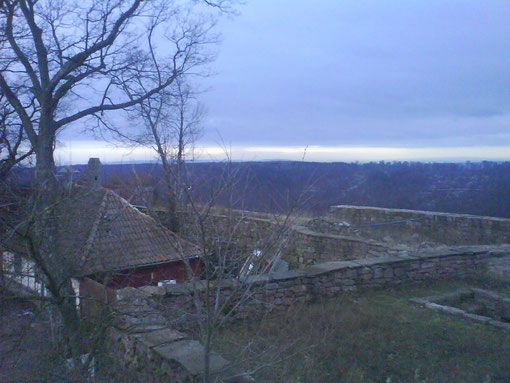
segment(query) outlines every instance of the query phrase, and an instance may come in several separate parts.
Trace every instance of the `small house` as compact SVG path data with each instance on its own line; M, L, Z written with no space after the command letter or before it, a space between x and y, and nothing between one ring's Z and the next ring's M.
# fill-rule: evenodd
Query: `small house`
M200 273L200 259L201 253L199 248L182 239L148 215L143 213L113 191L102 187L100 183L100 165L98 159L90 159L86 182L80 185L70 184L54 208L53 216L55 231L46 235L46 241L51 241L51 246L42 247L52 252L53 262L58 262L67 268L77 296L81 295L79 290L91 279L112 289L128 287L153 286L163 281L182 282ZM22 285L41 294L47 294L43 285L44 278L29 255L28 244L18 235L13 234L1 254L1 265L5 276L16 280Z

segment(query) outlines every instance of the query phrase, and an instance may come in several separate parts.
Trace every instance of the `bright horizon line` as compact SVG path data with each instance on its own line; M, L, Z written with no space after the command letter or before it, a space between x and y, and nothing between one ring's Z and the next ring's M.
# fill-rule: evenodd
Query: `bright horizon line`
M225 160L229 158L234 161L261 161L282 160L318 162L346 162L395 161L455 162L474 161L510 161L510 146L504 146L416 147L348 146L323 146L319 145L299 146L236 145L225 147L218 145L198 145L194 152L193 159L202 162ZM59 165L69 165L86 163L90 157L99 157L103 163L157 162L156 154L151 147L139 147L133 148L118 146L99 141L68 141L62 143L57 147L55 155L56 160Z

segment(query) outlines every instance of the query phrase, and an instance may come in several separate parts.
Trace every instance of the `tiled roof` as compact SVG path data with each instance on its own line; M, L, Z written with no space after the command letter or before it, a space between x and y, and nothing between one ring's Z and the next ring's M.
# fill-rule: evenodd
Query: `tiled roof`
M151 217L141 212L111 190L101 189L103 195L92 223L80 257L84 261L84 268L93 272L119 270L151 264L161 263L199 256L199 249L186 242L178 239L174 233L158 223Z
M99 187L93 188L76 186L71 192L61 196L53 209L53 223L57 232L50 230L42 235L40 249L51 254L48 259L59 263L72 275L86 275L100 272L119 271L144 266L181 260L201 256L200 249L188 242L179 238L172 232L149 216L141 212L124 199L111 190ZM28 243L22 237L23 225L16 234L12 231L2 242L8 250L29 255Z

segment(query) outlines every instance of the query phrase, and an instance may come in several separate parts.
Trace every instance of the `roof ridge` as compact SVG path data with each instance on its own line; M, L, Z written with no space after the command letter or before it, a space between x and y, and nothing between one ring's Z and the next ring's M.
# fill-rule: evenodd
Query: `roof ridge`
M118 194L111 190L110 190L120 201L122 204L131 209L135 211L141 215L152 220L157 224L159 223L149 214L143 212L132 204L130 201L124 198ZM165 229L166 229L170 231L169 229L165 227Z
M96 236L97 230L104 211L106 207L107 197L109 193L109 189L104 188L104 194L95 219L88 237L85 243L85 247L81 258L84 263L87 260L94 240Z
M112 190L108 190L114 195L115 195L124 206L136 212L140 216L146 219L150 222L154 224L159 228L166 234L170 235L173 239L177 239L177 234L164 225L149 214L143 212L126 199L121 196Z
M154 225L159 229L164 236L171 240L171 247L175 250L180 254L182 254L182 242L185 242L188 246L192 246L198 248L197 246L189 241L181 239L178 235L149 214L143 212L126 199L121 196L114 191L109 189L109 192L117 197L120 202L125 206L122 207L128 208L136 212L137 215L144 218L147 221L144 223L150 223ZM136 229L140 229L138 225Z

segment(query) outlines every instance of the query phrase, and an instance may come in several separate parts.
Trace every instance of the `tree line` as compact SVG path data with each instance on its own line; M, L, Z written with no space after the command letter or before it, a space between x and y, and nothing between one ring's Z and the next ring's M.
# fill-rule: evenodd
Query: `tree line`
M236 194L236 208L257 211L279 213L287 211L289 206L298 198L304 199L299 209L306 214L323 214L331 206L341 204L436 211L510 218L510 162L423 163L419 162L323 163L282 161L267 162L197 163L186 163L186 187L196 200L205 199L211 187L220 180L226 166L236 171L236 185L231 192ZM159 199L157 189L164 172L159 164L138 164L134 165L104 165L105 183L125 197L143 205L154 198ZM144 198L135 193L134 171L145 187ZM217 198L218 205L230 205L231 195Z

